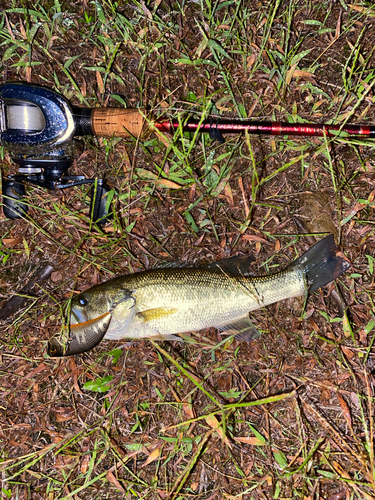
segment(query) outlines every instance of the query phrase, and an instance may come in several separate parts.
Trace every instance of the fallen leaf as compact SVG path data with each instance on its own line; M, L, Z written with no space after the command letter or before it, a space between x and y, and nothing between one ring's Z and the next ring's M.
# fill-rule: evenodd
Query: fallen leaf
M37 374L45 369L46 367L45 363L42 363L39 365L26 375L25 376L24 378L27 379L29 379L33 377Z
M182 407L184 412L189 419L194 419L196 416L193 408L191 403L183 403Z
M251 235L245 234L241 236L242 241L243 240L250 241L261 242L267 244L271 244L270 242L263 238L255 235Z
M337 392L336 395L343 413L343 415L346 421L349 428L351 429L352 427L352 421L350 411L348 405L345 400L341 395L341 394Z
M78 393L83 394L79 386L78 381L78 373L76 363L72 356L69 361L70 361L70 366L72 373L73 377L73 381L74 387L75 389Z
M89 461L90 463L90 454L89 456L88 454L83 457L82 462L80 469L83 474L85 474L87 472Z
M106 476L106 479L110 482L120 491L124 493L126 493L126 491L119 482L111 471L109 471Z
M161 453L161 449L159 448L155 448L150 454L143 465L141 466L144 467L148 465L154 461L158 459Z
M253 437L247 436L243 436L245 437L234 437L234 440L238 442L247 444L255 446L263 446L267 443L266 442L254 436Z
M300 70L296 69L293 74L293 77L300 77L313 78L314 76L314 74L310 72L302 70Z
M206 416L205 420L208 425L213 429L227 446L231 449L232 449L232 445L222 429L221 425L217 419L214 415L211 415L207 417Z
M104 92L104 83L101 75L99 71L96 71L96 78L98 87L101 94L105 93Z
M61 281L63 277L61 272L57 271L56 272L52 272L51 276L51 280L52 282L56 282Z
M3 245L4 246L8 248L12 248L14 247L21 242L22 242L22 238L4 238L1 240Z

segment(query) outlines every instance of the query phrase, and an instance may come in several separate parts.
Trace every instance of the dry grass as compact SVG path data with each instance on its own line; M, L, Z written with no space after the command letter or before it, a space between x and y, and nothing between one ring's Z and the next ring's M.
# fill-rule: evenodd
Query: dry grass
M175 136L135 141L91 139L77 156L72 173L106 177L114 191L114 223L101 230L90 222L86 187L51 193L35 188L29 190L30 211L23 221L0 220L1 299L23 288L31 270L41 261L50 261L55 269L50 279L39 284L22 310L1 325L0 427L2 498L37 499L277 499L374 499L374 309L374 144L372 140L267 138L228 136L223 146L203 135L189 136L178 131ZM374 123L375 11L371 2L320 1L260 2L179 1L133 2L60 2L3 0L0 16L0 48L2 81L22 80L52 87L77 105L145 107L183 120L187 113L207 114L215 110L226 116L266 117L289 121ZM105 342L88 354L60 361L46 357L46 341L60 327L63 307L72 293L117 275L148 269L164 261L209 262L242 252L254 255L254 273L271 272L307 249L313 237L333 232L354 266L339 282L313 294L303 314L300 300L278 303L253 315L264 335L250 346L220 337L212 330L190 335L187 343ZM2 152L2 175L15 173L15 164ZM343 295L346 308L342 319L337 291Z

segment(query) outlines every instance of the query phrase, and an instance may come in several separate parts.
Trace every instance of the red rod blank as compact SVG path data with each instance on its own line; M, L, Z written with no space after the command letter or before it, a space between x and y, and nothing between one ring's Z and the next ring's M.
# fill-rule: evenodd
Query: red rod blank
M184 131L195 131L199 129L202 132L208 132L212 129L216 129L221 132L226 133L239 133L247 131L251 134L276 135L311 136L325 136L329 137L340 136L354 136L375 137L375 127L371 126L355 125L342 125L314 124L310 123L302 124L293 124L278 122L258 122L245 120L241 121L230 121L228 119L217 122L205 122L201 123L197 120L189 120L183 127ZM172 132L180 127L180 122L159 121L154 124L157 129L163 132Z

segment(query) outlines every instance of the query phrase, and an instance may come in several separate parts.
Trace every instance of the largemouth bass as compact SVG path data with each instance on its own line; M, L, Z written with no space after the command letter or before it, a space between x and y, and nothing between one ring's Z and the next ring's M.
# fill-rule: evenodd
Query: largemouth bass
M110 312L111 320L103 339L142 338L147 337L156 340L181 340L176 334L195 331L210 327L215 327L224 332L235 334L241 339L250 341L259 335L249 318L249 312L284 299L306 295L336 279L351 266L348 262L336 255L336 247L333 234L320 241L280 272L266 276L254 277L247 276L243 267L243 259L235 257L206 266L198 267L169 267L140 272L116 278L88 289L72 299L70 320L72 328L94 320ZM69 344L63 341L54 344L55 356L76 354L70 343L75 340L72 336ZM80 343L80 353L86 347L83 337Z

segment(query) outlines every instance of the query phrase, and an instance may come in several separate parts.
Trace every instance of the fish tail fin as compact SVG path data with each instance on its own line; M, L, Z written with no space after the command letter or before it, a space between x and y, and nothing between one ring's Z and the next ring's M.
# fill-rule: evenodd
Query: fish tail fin
M298 267L303 270L306 282L307 292L312 292L325 285L335 280L348 270L351 264L341 257L336 256L336 245L332 234L324 238L314 245L300 257L295 260L290 266L293 268Z

